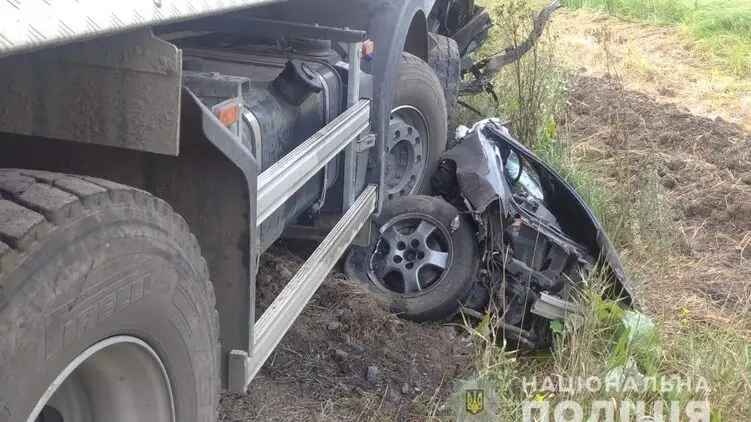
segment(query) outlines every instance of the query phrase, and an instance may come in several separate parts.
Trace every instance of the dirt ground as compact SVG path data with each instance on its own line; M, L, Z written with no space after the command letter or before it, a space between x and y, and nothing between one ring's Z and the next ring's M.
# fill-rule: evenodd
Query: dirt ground
M601 77L608 73L617 74L626 88L647 94L661 103L676 104L687 108L691 114L714 118L719 116L728 121L739 124L747 130L751 130L751 80L738 78L725 72L720 63L678 28L669 26L658 26L629 21L585 10L574 11L563 9L556 13L551 25L559 47L559 55L569 67L586 76Z
M751 294L751 157L751 136L737 125L718 118L712 119L694 115L674 105L660 103L648 95L623 89L619 83L611 79L580 76L573 82L568 111L568 127L575 146L574 151L581 163L595 169L604 183L611 185L623 183L623 176L644 178L646 172L653 172L660 185L659 193L672 208L669 222L678 232L674 250L667 251L668 267L645 269L650 278L644 281L645 305L655 312L679 313L690 309L696 317L719 321L731 320L734 314L748 311ZM650 266L658 263L649 261L632 265ZM628 251L621 251L628 261Z
M457 327L434 324L418 324L404 321L392 315L360 283L348 281L344 275L334 272L318 291L251 385L250 394L246 397L223 396L221 421L419 421L432 412L450 392L452 382L465 374L472 359L472 347L466 335ZM289 250L298 249L297 245L277 245L262 260L257 284L260 306L267 306L304 260Z
M723 71L720 64L677 28L651 25L629 21L583 10L573 11L561 10L553 20L552 27L558 39L561 56L570 67L585 75L599 77L609 73L617 73L627 89L635 90L649 95L661 103L677 104L687 108L693 114L713 118L717 116L751 130L751 80L739 79Z
M605 185L620 183L624 164L635 178L647 171L656 172L660 192L671 206L671 225L678 229L678 241L667 262L648 271L649 279L643 281L646 308L653 313L684 313L711 323L730 323L738 312L749 311L751 291L751 134L751 97L745 89L751 84L718 74L675 30L619 21L591 13L563 11L556 19L555 27L568 29L558 37L578 69L572 78L566 125L578 160L596 170ZM410 323L389 314L363 287L335 272L328 278L251 385L248 397L223 396L221 421L420 421L436 411L456 380L469 374L473 347L460 328L444 325ZM277 245L262 260L258 283L260 305L267 306L303 261L293 251L295 245ZM602 62L611 54L603 52L597 33L606 25L614 44L610 72ZM621 84L607 74L623 75ZM646 268L656 262L633 263ZM623 259L631 259L627 249Z
M552 27L559 50L571 53L560 55L574 71L568 106L567 127L576 159L598 173L605 184L616 185L625 174L635 178L656 171L664 201L671 205L671 226L679 231L676 247L667 254L667 266L661 262L660 268L646 268L655 262L629 262L651 275L644 283L647 306L654 312L687 314L719 323L731 323L738 313L747 313L751 305L751 118L751 80L738 78L723 72L718 64L678 29L637 23L583 10L573 11L563 10L555 17ZM629 261L629 251L621 251L625 259Z

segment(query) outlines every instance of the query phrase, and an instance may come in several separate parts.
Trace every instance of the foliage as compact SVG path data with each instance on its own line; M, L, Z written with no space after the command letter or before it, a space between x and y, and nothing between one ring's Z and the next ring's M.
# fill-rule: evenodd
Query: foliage
M491 115L498 116L510 126L517 139L531 147L541 139L548 139L555 136L556 129L555 116L563 112L565 93L565 75L563 70L555 61L556 39L546 30L543 35L530 51L519 60L503 68L494 81L494 95L480 95L464 99L472 108L481 112L483 116ZM533 15L537 10L525 0L511 0L496 2L485 0L483 4L488 7L493 17L494 25L490 39L477 55L483 57L494 55L506 49L514 49L524 42L532 29L533 23ZM465 108L461 113L458 121L468 124L479 117Z

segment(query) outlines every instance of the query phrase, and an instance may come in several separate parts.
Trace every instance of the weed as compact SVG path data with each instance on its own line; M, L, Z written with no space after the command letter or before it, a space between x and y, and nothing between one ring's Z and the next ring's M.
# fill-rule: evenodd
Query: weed
M751 395L751 344L748 338L744 338L734 327L719 327L685 321L679 330L670 337L670 345L666 350L663 364L666 372L696 379L700 377L706 379L710 387L709 399L718 416L725 421L735 421L748 420L751 415L751 403L747 400ZM684 402L694 398L689 395L681 395L676 398Z
M554 122L554 116L561 113L564 105L565 75L562 69L555 61L555 51L556 40L547 30L534 47L521 59L505 67L494 82L497 104L488 96L477 96L468 100L473 107L488 115L499 115L508 122L517 138L524 144L532 146L541 138ZM501 45L514 50L525 41L533 26L533 10L525 0L511 0L492 3L490 7L495 24L491 41L481 50L480 55L489 55L497 53ZM467 122L477 117L465 111L459 120Z

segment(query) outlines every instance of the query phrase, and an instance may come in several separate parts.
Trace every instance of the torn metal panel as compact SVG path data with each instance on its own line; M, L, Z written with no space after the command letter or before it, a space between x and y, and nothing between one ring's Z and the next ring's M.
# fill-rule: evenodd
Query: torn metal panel
M510 207L511 193L508 189L508 185L504 183L502 158L496 151L491 143L482 137L477 130L469 134L456 146L444 154L441 161L450 161L456 164L456 175L458 184L462 194L471 204L475 212L482 213L495 201L500 199L504 210L508 211Z
M153 36L150 31L141 31L21 56L14 56L0 60L0 90L3 94L3 101L0 107L0 131L11 133L119 147L164 154L177 155L178 147L181 90L182 54L176 47Z
M547 208L557 217L561 228L558 232L586 247L594 262L604 264L612 274L618 286L628 301L636 301L636 288L626 274L617 252L595 214L573 187L567 182L548 165L527 148L512 137L507 128L501 125L497 119L490 119L483 122L489 136L512 150L528 163L539 175L541 187L545 192Z
M534 183L538 192L525 198L515 195L515 202L506 197L505 204L515 203L520 217L530 226L541 232L549 239L558 245L577 244L583 249L579 254L594 262L601 260L611 269L615 278L630 297L634 292L634 287L627 278L617 254L613 246L593 212L585 202L565 180L527 148L513 138L506 127L502 126L497 119L488 119L477 123L473 129L467 133L458 146L444 154L443 160L459 160L456 165L458 177L461 169L474 174L471 178L490 178L489 174L506 173L504 162L511 151L516 154L525 162L525 166L536 174ZM515 190L507 175L496 180L496 184L506 185L502 188L493 188L501 199L501 193ZM480 188L474 186L465 190L461 182L462 192L468 199L478 197L475 192ZM452 151L462 148L467 141L474 153L457 154ZM472 146L479 143L498 146L498 153L486 147L482 149ZM495 170L487 170L488 163L500 167ZM487 186L492 182L484 179L481 184ZM476 212L483 212L486 208L476 208ZM495 158L498 154L502 157L501 162ZM544 198L534 198L540 194Z
M496 304L502 304L501 323L508 338L526 346L535 348L548 346L552 340L548 322L581 312L571 301L572 294L599 263L616 286L615 293L630 301L633 291L616 254L601 225L587 205L559 175L511 136L508 130L495 119L487 119L478 123L460 139L458 145L443 155L439 168L433 178L433 190L458 208L471 214L477 226L484 270L478 276L484 289L494 295ZM479 310L484 311L484 303Z

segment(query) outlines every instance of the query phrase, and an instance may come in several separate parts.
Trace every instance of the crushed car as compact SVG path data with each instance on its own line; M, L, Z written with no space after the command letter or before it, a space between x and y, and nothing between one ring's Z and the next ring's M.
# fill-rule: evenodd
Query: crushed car
M550 322L579 312L572 295L594 270L601 272L612 284L612 293L630 304L633 291L614 248L593 212L571 186L547 164L511 136L509 130L497 119L485 119L471 128L459 127L456 145L442 155L438 168L431 178L433 196L414 196L401 198L388 204L376 220L377 238L370 247L353 250L346 264L350 274L366 282L386 299L394 312L406 318L419 321L451 319L460 311L482 315L489 311L497 312L505 336L515 344L534 350L551 345Z

